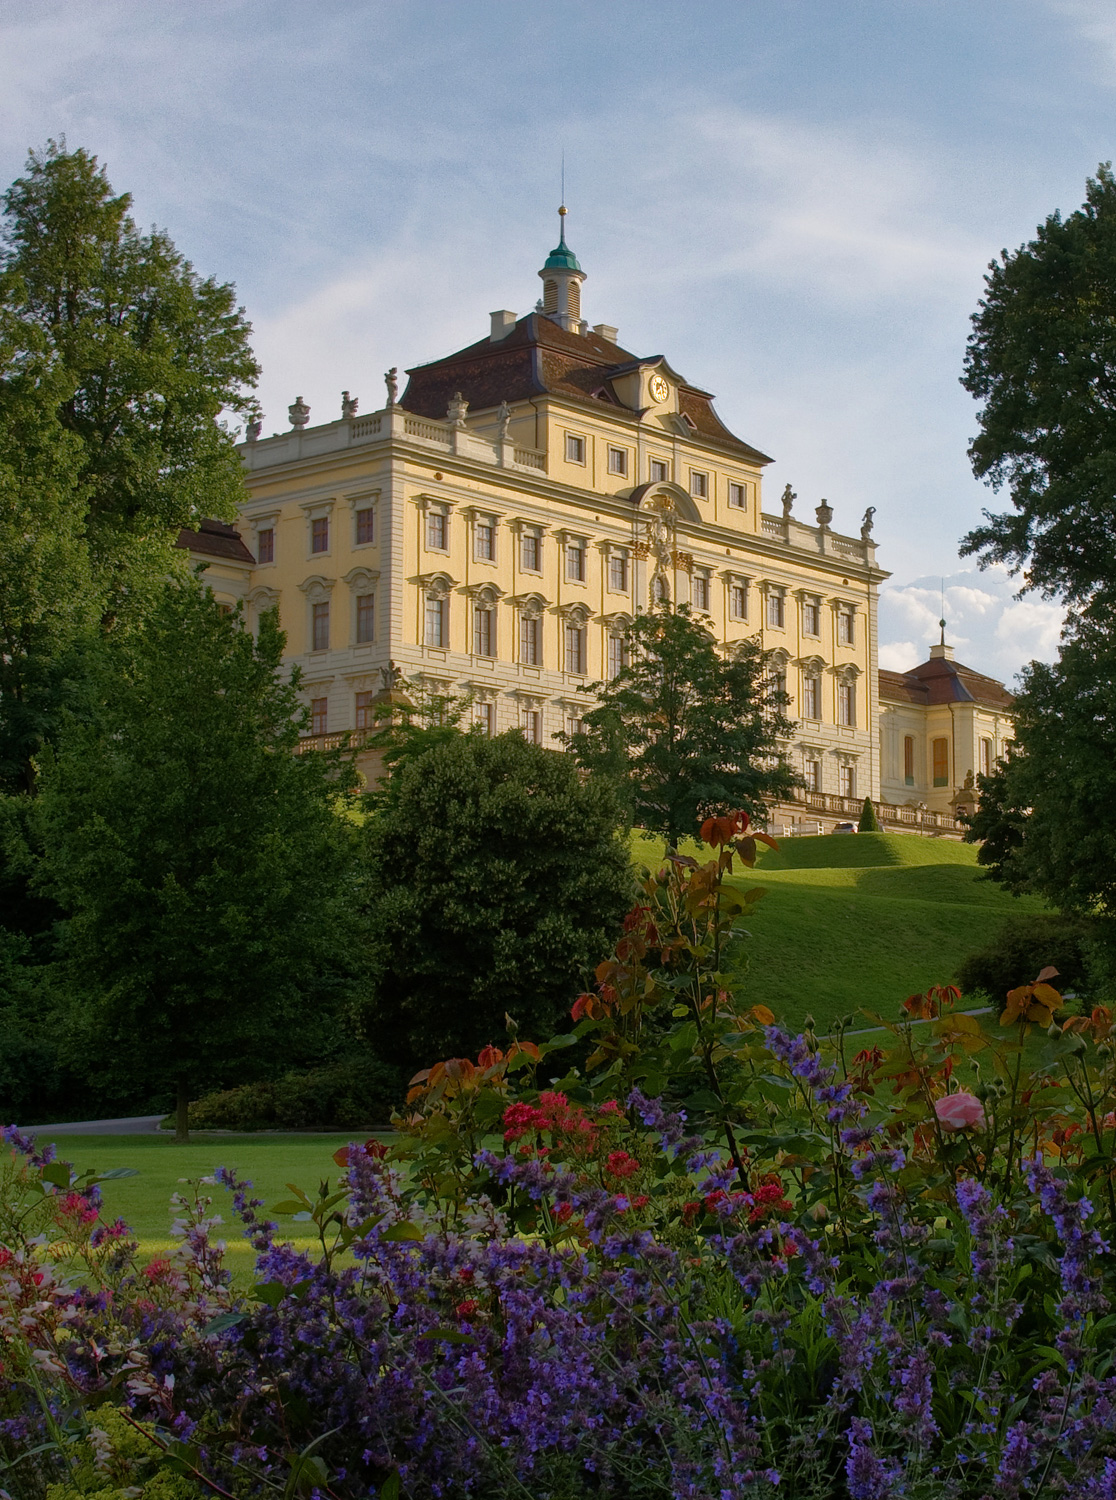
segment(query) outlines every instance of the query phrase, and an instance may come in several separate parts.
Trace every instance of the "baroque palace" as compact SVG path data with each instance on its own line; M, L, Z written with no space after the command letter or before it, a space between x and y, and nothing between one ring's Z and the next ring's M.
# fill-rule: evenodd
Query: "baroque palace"
M237 527L211 521L181 536L219 600L242 603L249 625L277 605L292 660L300 665L315 738L371 729L401 679L431 693L469 693L475 716L489 734L516 727L542 745L575 726L592 701L584 690L624 665L624 629L636 612L663 601L687 602L725 647L756 635L784 682L797 732L789 754L807 787L796 806L774 812L788 821L853 817L865 795L881 804L885 821L951 832L974 772L990 769L1011 733L1010 697L1000 684L955 663L944 639L912 673L880 672L877 663L877 591L887 574L877 563L870 508L854 536L832 529L833 509L822 499L809 522L796 515L789 485L775 514L762 510L764 454L723 427L709 393L690 383L660 355L639 358L620 346L617 328L581 317L582 269L564 238L540 270L542 296L531 314L494 311L487 336L459 352L412 370L401 398L391 370L383 409L362 415L346 391L338 419L315 426L301 397L290 406L290 430L264 439L255 423L241 446L249 492Z

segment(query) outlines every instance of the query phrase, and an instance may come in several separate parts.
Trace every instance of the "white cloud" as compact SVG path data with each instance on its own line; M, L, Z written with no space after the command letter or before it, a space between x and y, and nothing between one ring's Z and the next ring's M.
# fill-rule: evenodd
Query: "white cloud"
M1023 665L1033 659L1051 661L1056 657L1064 612L1059 604L1030 596L1017 600L1018 583L1000 566L981 572L965 570L945 578L944 611L946 639L964 664L1010 684ZM930 646L939 639L943 580L922 577L905 584L892 582L880 592L880 664L892 670L907 670L927 658Z

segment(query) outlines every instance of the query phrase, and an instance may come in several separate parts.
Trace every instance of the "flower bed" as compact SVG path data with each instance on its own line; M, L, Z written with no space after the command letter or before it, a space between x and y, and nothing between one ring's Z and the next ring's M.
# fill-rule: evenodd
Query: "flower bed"
M741 819L708 823L709 862L677 858L648 880L619 945L574 1008L574 1031L542 1045L524 1041L438 1064L416 1077L396 1145L356 1144L338 1153L339 1177L270 1208L270 1213L311 1215L320 1239L313 1253L291 1247L231 1171L217 1174L258 1256L255 1287L240 1293L223 1265L213 1186L199 1184L178 1202L181 1251L140 1269L123 1226L99 1222L96 1183L48 1161L12 1131L0 1226L0 1447L12 1496L136 1493L182 1500L188 1495L626 1496L963 1497L1116 1497L1116 1375L1113 1371L1113 1021L1105 1010L1067 1018L1048 975L1012 994L996 1037L956 1010L952 990L912 997L874 1045L853 1052L846 1036L786 1035L762 1007L736 1001L736 923L759 894L738 895L722 882L733 861L755 856Z

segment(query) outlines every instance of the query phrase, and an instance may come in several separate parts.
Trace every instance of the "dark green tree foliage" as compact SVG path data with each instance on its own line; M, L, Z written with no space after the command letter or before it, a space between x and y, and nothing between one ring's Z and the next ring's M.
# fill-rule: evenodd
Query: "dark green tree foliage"
M285 1058L300 1062L347 995L355 963L355 829L336 806L353 773L328 756L293 754L305 713L282 668L283 639L273 617L264 617L258 643L193 580L166 587L141 630L110 640L92 662L92 712L70 721L44 765L38 811L45 846L41 883L68 913L61 953L73 1004L73 1045L91 1066L118 1072L136 1090L176 1092L182 1110L190 1093L270 1072Z
M740 809L761 820L767 801L788 795L797 782L782 753L779 741L793 732L784 712L785 694L768 674L764 654L755 640L746 640L725 653L685 605L639 615L629 629L630 664L611 681L594 687L600 705L584 715L582 732L565 738L581 766L594 775L618 782L633 821L664 836L673 848L683 837L693 837L705 816Z
M588 972L611 948L635 892L628 850L619 833L620 815L611 785L580 776L572 758L525 742L517 732L493 737L461 734L400 767L392 797L367 825L375 990L368 1037L376 1053L412 1067L455 1055L474 1055L481 1046L505 1039L505 1013L512 1015L525 1038L547 1038L583 985Z
M1066 911L1116 913L1116 636L1109 627L1087 618L1079 621L1074 637L1064 639L1056 664L1031 663L1022 675L1022 689L1015 701L1015 744L992 776L979 778L980 804L965 837L982 844L977 857L995 879L1017 893L1034 892Z
M13 320L0 307L0 791L32 791L34 783L32 759L55 723L67 682L80 675L80 646L100 612L84 539L84 511L75 491L81 445L59 429L56 414L58 396L67 386L44 358L32 358L18 348Z
M881 832L880 826L873 803L867 796L864 800L858 826L858 832Z
M31 152L26 172L3 196L5 216L0 304L22 332L21 348L46 351L68 384L56 407L61 427L81 441L80 484L88 536L95 562L117 568L126 544L156 537L173 540L177 530L207 515L231 518L243 490L240 467L231 436L218 420L221 411L248 412L259 369L248 345L250 330L230 285L199 276L162 230L140 231L130 216L130 195L115 195L95 156L51 142L44 152Z
M997 1010L1002 1010L1009 990L1032 982L1044 967L1051 966L1058 970L1058 977L1051 982L1063 993L1089 994L1091 989L1091 956L1098 945L1110 940L1106 923L1094 918L1050 914L1010 919L986 945L968 956L957 969L956 979L965 996L987 995Z
M1107 165L1087 185L1086 204L1063 220L1057 213L1047 219L1030 243L992 263L968 347L963 384L981 402L980 431L969 450L974 472L998 489L1006 484L1015 510L1004 514L985 513L985 523L966 536L961 550L1024 571L1029 585L1079 606L1116 585L1116 181Z

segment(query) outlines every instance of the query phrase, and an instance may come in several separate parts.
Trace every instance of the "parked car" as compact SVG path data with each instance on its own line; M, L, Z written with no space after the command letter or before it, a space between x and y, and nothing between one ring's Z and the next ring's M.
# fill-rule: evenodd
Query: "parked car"
M849 821L844 821L836 824L834 828L834 833L855 833L858 831L856 823Z

